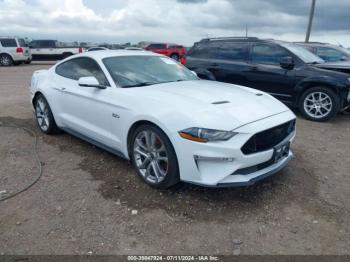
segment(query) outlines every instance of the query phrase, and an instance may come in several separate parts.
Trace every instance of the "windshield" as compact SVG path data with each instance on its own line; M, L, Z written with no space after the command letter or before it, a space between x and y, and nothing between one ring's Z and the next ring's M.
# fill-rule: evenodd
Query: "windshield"
M289 43L283 43L280 45L284 47L287 49L298 57L304 62L309 64L314 63L324 63L325 61L311 52L305 48L295 44Z
M346 55L350 55L350 50L340 46L336 48L338 49L338 50L346 54Z
M170 58L159 56L119 56L117 57L111 57L103 59L105 65L116 85L123 87L132 87L152 85L161 83L183 81L198 80L198 77L193 74L192 72L182 65Z

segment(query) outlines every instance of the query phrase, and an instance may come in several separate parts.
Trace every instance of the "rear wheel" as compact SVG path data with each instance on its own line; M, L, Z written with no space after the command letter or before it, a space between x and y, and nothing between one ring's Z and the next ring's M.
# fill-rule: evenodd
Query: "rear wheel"
M131 156L134 167L136 168L139 175L146 183L155 188L164 189L168 188L179 182L179 171L177 159L174 149L170 141L163 131L152 125L141 125L136 129L132 137L130 146L131 150Z
M15 63L14 62L11 56L6 54L2 54L1 56L0 54L0 65L3 66L11 66Z
M42 132L46 133L47 134L52 134L57 133L59 132L59 128L57 126L55 121L50 107L47 101L43 95L38 95L35 101L35 114L38 126Z
M299 109L304 116L306 118L310 120L315 121L322 122L327 121L335 116L339 112L340 108L340 100L338 95L330 89L325 87L313 87L304 92L301 97L299 103Z

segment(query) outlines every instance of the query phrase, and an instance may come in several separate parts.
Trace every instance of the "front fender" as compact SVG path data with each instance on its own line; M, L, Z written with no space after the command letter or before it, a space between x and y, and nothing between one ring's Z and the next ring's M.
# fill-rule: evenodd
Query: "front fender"
M329 87L333 89L337 94L342 94L347 93L349 87L350 86L345 83L334 77L328 76L311 76L313 77L309 77L302 80L295 86L295 90L294 90L298 97L299 98L300 96L304 91L305 90L310 87L321 86Z

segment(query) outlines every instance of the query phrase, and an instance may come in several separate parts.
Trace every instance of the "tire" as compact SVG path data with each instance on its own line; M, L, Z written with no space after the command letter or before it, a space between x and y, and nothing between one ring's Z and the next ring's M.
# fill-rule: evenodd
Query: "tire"
M14 62L11 56L6 54L2 54L1 56L0 54L0 65L3 66L11 66L15 63Z
M325 122L329 120L335 116L340 110L340 98L335 92L330 89L326 87L314 87L305 91L301 96L299 102L299 109L303 116L307 119L313 121L321 122Z
M25 64L29 64L33 61L30 60L28 60L24 62Z
M180 179L178 163L175 151L170 141L164 132L156 126L148 124L140 126L133 132L129 147L130 149L132 162L142 180L153 188L162 189L166 189L178 183ZM150 142L147 146L147 137Z
M35 105L35 115L37 122L38 126L43 133L48 134L55 134L60 132L60 130L57 126L50 107L47 101L43 95L38 95L35 100L34 107Z
M175 60L175 61L179 61L180 60L180 56L177 54L173 54L169 57L171 58Z

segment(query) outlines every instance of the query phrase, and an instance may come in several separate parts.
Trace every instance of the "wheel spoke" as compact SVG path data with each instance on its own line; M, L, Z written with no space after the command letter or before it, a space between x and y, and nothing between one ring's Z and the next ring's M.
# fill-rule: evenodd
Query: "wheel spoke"
M161 175L158 164L156 162L152 161L151 164L153 172L157 181L158 182L160 178Z
M141 169L147 169L149 167L150 163L150 159L148 156L142 163L139 167Z
M149 157L147 152L143 151L141 148L141 147L137 148L133 151L135 152L143 156L143 157L148 158Z

